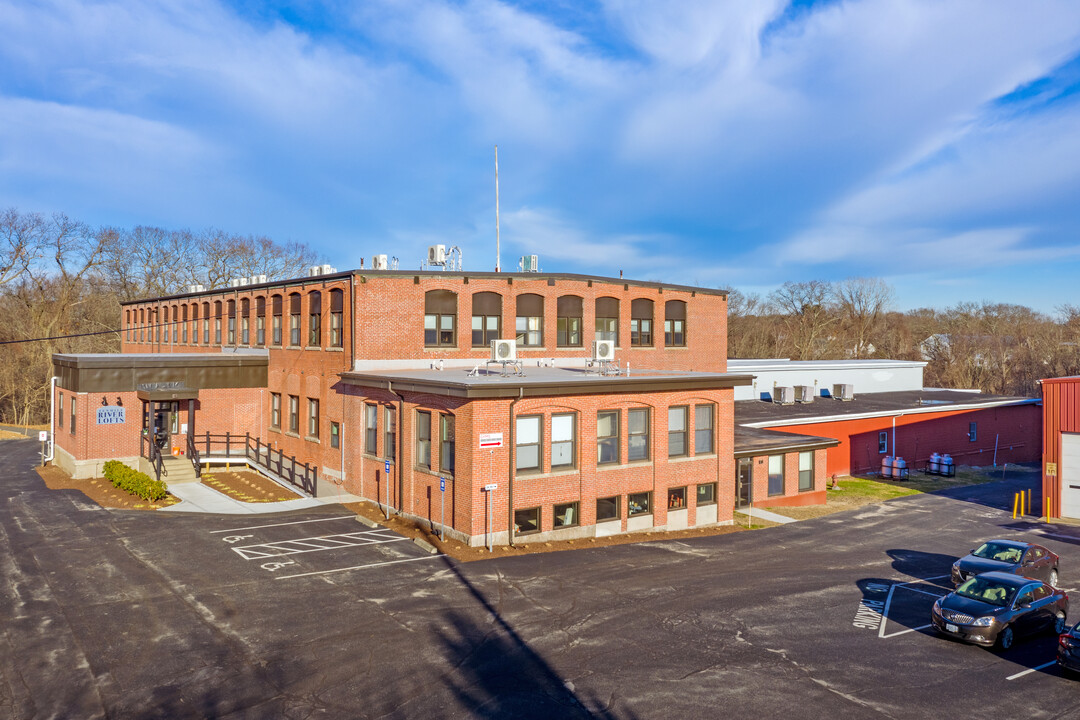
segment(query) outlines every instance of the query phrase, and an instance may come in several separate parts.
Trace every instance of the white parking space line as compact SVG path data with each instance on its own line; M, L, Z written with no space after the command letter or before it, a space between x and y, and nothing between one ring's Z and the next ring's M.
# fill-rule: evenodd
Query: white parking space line
M210 534L228 533L273 527L320 522L324 522L338 520L350 520L351 516L345 515L341 516L300 521L296 521L279 523L222 530L210 531Z
M881 613L881 619L879 627L879 638L886 639L894 637L911 632L929 628L929 624L913 628L903 630L888 634L885 632L888 622L888 614L894 594L897 588L935 597L942 597L945 593L937 594L907 586L911 585L949 577L950 576L943 575L900 583L891 585Z
M409 539L385 534L377 534L373 531L364 531L354 533L292 539L235 547L231 548L245 560L270 558L288 555L352 547L356 547L405 541Z
M908 633L918 631L932 627L931 623L917 627L910 628L885 635L880 635L878 636L884 639L888 639L891 638Z
M317 575L321 575L344 572L354 570L360 570L377 567L417 561L437 559L441 555L426 555L426 556L361 565L354 566L323 571L316 571L275 577L275 580L282 580Z
M1006 679L1010 681L1047 668L1056 664L1056 660L1019 672L1006 678Z

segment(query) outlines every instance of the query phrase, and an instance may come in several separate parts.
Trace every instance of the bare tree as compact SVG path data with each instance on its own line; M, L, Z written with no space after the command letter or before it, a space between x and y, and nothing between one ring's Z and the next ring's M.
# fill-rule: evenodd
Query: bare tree
M39 255L44 233L45 219L38 213L19 213L15 208L9 208L0 215L0 287L21 274Z
M823 281L814 280L803 282L787 282L770 295L770 300L782 318L795 359L817 359L828 357L833 351L833 337L829 336L839 318L835 306L831 303L832 293L830 285Z
M873 354L876 345L873 341L881 331L888 310L892 303L893 293L891 286L879 278L856 277L847 279L833 286L833 296L839 307L842 319L842 335L845 346L849 348L850 355L855 358L865 358Z

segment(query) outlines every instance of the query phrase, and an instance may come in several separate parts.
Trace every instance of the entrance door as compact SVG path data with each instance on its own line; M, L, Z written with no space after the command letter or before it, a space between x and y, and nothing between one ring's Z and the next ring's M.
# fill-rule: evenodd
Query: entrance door
M736 507L740 508L748 506L750 503L751 476L752 466L752 458L740 458L737 462L736 489Z
M160 449L164 452L170 447L172 416L168 402L154 407L152 428L154 441Z
M1061 516L1067 518L1080 518L1080 434L1070 433L1061 433L1061 456L1059 466L1059 475L1061 486Z

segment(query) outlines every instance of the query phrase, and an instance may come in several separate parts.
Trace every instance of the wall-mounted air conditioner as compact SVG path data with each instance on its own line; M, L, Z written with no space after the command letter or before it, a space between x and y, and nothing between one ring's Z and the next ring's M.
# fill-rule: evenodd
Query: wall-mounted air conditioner
M834 384L832 388L832 396L837 399L844 401L850 401L854 399L854 388L852 384Z
M815 390L814 386L806 385L799 385L794 387L795 398L795 402L800 403L806 403L813 402L815 398Z
M428 247L428 265L444 265L446 261L446 249L445 245L437 244Z
M773 392L773 402L776 404L794 404L794 388L786 386L775 386Z
M495 362L507 362L516 360L516 340L508 339L491 340L491 360Z
M388 266L387 258L387 254L380 254L372 257L372 270L386 270Z
M593 344L593 350L592 359L595 361L614 361L615 357L615 345L613 341L609 340L595 340Z

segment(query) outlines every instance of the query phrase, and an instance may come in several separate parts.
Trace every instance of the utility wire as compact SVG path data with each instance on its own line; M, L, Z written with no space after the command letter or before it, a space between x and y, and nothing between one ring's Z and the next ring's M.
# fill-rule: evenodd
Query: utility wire
M54 336L14 340L0 341L0 345L17 344L35 342L93 336L109 334L116 334L123 333L125 329L113 329L101 331ZM149 330L178 325L185 321L181 320L151 325L131 326L132 330L144 329Z

